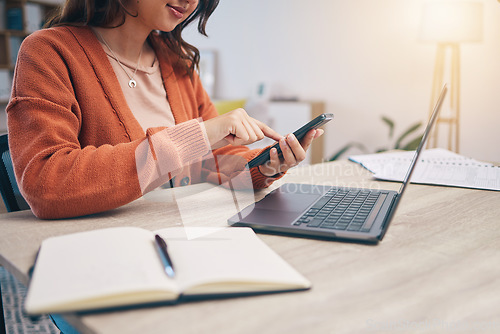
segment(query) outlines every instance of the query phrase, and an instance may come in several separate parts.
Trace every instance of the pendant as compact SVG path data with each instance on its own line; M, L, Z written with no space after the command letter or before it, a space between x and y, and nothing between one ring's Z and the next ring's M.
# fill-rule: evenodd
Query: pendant
M134 79L130 79L129 83L128 81L128 86L131 88L135 88L137 85L136 81Z

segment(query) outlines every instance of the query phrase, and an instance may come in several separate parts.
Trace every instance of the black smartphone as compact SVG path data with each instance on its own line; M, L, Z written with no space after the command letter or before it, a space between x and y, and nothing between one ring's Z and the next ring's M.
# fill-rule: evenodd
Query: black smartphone
M297 139L297 140L301 140L306 134L306 133L312 129L316 129L322 126L328 122L333 119L333 114L327 113L323 113L306 124L297 130L293 133ZM267 162L270 158L270 151L272 148L276 148L280 156L281 154L281 150L278 142L272 146L268 148L261 153L256 157L251 160L248 164L249 168L252 168L263 164Z

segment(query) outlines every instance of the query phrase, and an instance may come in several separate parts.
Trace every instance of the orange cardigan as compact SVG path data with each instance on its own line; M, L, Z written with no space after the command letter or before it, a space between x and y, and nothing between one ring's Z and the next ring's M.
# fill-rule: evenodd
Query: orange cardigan
M148 129L145 133L131 112L107 56L89 27L59 27L37 31L25 39L19 52L13 84L11 100L7 108L7 114L10 150L20 190L36 216L47 219L73 217L105 211L127 204L172 178L176 186L203 181L221 182L220 176L203 159L210 151L199 121L215 117L217 113L196 74L191 79L178 64L179 60L168 48L158 35L152 34L150 40L159 60L162 76L176 126ZM240 156L243 161L248 161L260 152L243 146L227 146L212 152L215 156L224 155ZM255 168L251 170L253 186L259 189L268 185L275 179L267 178Z

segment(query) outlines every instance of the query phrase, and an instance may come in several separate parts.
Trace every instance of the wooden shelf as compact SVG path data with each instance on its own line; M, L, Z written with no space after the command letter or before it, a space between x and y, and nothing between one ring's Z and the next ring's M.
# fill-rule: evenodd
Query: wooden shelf
M0 29L0 64L1 68L13 69L15 64L15 56L17 50L13 49L19 47L20 42L32 32L38 30L49 16L58 6L61 0L54 0L50 1L42 0L4 0L4 12L0 13L3 17L4 25L4 29Z
M3 0L2 12L0 12L4 23L0 30L0 69L3 79L8 71L7 76L12 76L15 66L18 51L21 44L25 37L31 33L41 28L42 24L49 16L62 2L62 0ZM8 103L6 91L10 92L9 83L4 80L0 83L0 106Z

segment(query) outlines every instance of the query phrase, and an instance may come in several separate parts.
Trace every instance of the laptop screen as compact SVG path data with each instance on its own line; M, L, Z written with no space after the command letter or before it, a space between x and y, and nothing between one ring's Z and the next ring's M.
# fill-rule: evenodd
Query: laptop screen
M385 230L387 230L388 226L395 214L397 208L404 192L406 188L409 183L417 162L423 149L429 135L437 118L447 91L447 85L445 84L442 89L439 97L436 103L423 135L418 147L415 152L414 156L411 162L408 170L403 180L403 182L399 190L392 209L389 214L386 221L386 226Z
M421 140L418 147L415 152L414 156L410 164L410 166L403 180L403 182L399 190L399 198L410 181L411 175L412 175L419 157L423 149L429 135L433 127L438 115L445 96L447 91L447 85L445 84L442 89L439 97L436 103Z

